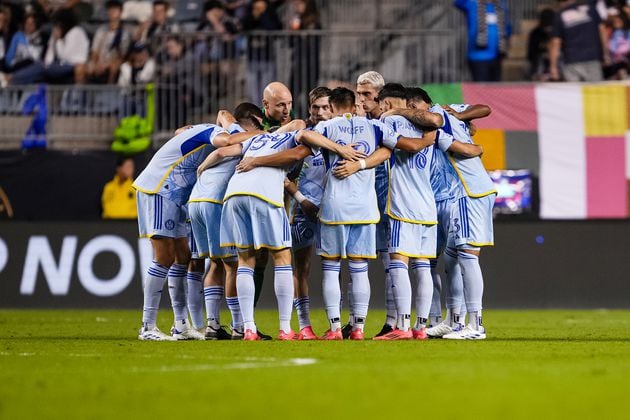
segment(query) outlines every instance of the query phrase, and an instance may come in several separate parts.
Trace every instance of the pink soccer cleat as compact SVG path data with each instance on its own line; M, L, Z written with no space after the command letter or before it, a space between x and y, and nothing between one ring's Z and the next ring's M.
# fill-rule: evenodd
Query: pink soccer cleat
M426 327L422 327L421 329L417 330L412 330L413 339L418 340L424 340L428 339L428 336L426 331Z
M343 338L341 328L339 328L334 331L330 330L330 329L326 331L324 335L320 338L323 340L343 340Z
M318 340L318 338L313 331L311 326L308 326L301 329L298 335L298 340Z
M282 331L284 330L279 330L279 334L277 339L283 341L292 341L297 339L297 335L294 331L290 330L288 332Z
M361 330L357 329L352 331L349 338L351 340L364 340L364 332Z
M400 340L406 340L414 338L411 329L405 331L398 329L394 329L394 330L386 334L379 336L374 336L373 340L381 341Z
M257 333L249 329L247 329L244 334L243 339L245 341L257 341L261 340Z

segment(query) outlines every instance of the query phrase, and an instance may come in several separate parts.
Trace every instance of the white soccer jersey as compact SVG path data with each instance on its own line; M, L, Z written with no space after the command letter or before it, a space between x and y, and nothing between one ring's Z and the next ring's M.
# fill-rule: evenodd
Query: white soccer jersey
M313 155L309 155L304 159L302 168L298 180L298 189L308 200L317 206L320 205L324 189L324 181L326 172L324 159L321 152L318 152Z
M483 165L479 157L469 158L459 158L453 154L447 155L453 166L468 196L476 198L496 193L494 185ZM449 114L440 105L435 105L429 110L432 112L441 113L443 117L444 123L442 130L454 138L448 138L444 136L438 139L438 146L441 150L446 152L454 140L466 143L473 143L468 127L464 122ZM468 105L454 104L450 106L459 112L466 109Z
M326 166L326 182L321 204L320 221L326 224L366 224L377 223L380 218L376 198L374 169L362 170L343 180L333 177L332 170L341 159L338 155L324 150L322 152ZM354 117L349 114L319 123L314 129L334 142L345 145L356 144L356 148L369 156L384 142L395 143L397 139L395 133L378 120L369 120L364 117Z
M454 168L450 162L446 153L439 149L439 147L435 147L431 170L431 185L433 190L435 201L439 202L447 200L452 200L464 194L462 185ZM449 136L441 130L438 130L438 136L442 135Z
M237 195L247 195L256 197L278 207L283 207L284 181L286 172L283 168L267 167L257 167L247 172L235 173L230 180L226 191L224 200ZM288 133L267 133L256 136L248 140L243 143L243 158L272 155L295 147L298 145L295 138L297 131Z
M197 179L196 172L197 168L214 149L213 140L219 133L227 133L222 127L212 124L195 125L172 138L157 151L147 166L133 183L133 187L137 190L149 194L158 194L165 197L178 204L185 204L188 200L193 187Z
M397 149L388 145L393 151L390 164L389 192L386 212L391 218L415 224L437 224L437 218L435 201L430 181L431 175L431 167L434 156L434 145L429 146L416 153L411 153ZM402 135L406 137L422 138L424 133L402 116L389 116L383 121L398 135Z

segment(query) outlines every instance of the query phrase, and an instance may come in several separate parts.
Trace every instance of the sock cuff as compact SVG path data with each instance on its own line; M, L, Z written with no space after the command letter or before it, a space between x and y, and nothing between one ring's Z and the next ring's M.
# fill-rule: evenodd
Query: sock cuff
M322 262L322 270L325 271L335 271L339 272L341 268L341 262L339 261L333 262L335 261L324 261L326 262Z
M457 258L457 250L453 248L446 248L444 252L444 254L448 256L453 258Z
M292 272L292 266L290 265L283 265L281 266L275 266L274 271L275 272Z
M249 275L253 276L254 272L254 269L247 267L238 267L237 271L237 275L243 275L241 274Z
M172 264L168 271L168 276L171 277L183 277L187 275L187 267L186 265L178 264Z
M193 281L200 282L202 281L203 273L199 272L188 272L186 277L188 281Z
M411 265L411 268L414 269L430 269L430 263L427 261L413 261Z
M399 260L391 260L388 268L391 270L397 269L408 270L408 265L403 262Z
M209 296L217 296L222 297L224 293L224 287L222 286L211 286L203 288L204 296L208 297Z
M478 256L464 251L462 250L458 250L457 253L458 258L466 260L478 260Z
M239 304L238 297L227 297L226 300L226 302L228 306L233 305L237 305Z
M349 269L350 273L356 273L367 272L368 270L368 263L364 261L359 262L355 261L350 261L349 264Z
M169 271L168 268L161 265L153 261L151 265L148 269L148 274L152 276L163 278L167 277Z

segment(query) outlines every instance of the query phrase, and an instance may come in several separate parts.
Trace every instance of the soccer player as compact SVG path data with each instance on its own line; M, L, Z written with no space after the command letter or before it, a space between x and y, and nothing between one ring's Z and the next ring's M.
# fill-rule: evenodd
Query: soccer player
M427 112L416 110L396 110L398 114L404 116L418 125L440 127L454 138L438 138L438 146L443 152L448 152L447 156L462 183L463 191L457 198L451 210L449 233L446 254L457 255L457 261L462 271L465 302L470 322L464 327L459 324L454 325L453 332L443 335L447 339L486 339L486 333L482 323L483 278L479 262L480 249L484 246L493 246L492 210L496 196L496 190L479 157L462 156L456 149L459 141L474 145L468 126L464 121L485 116L490 113L490 108L484 105L450 105L452 114L437 104ZM455 311L458 305L453 305Z
M375 186L379 211L381 218L376 228L376 243L379 259L383 265L385 276L386 306L387 315L385 323L377 336L383 335L392 331L396 324L397 316L393 299L391 277L389 273L389 255L388 251L389 225L385 209L386 205L389 171L388 161L375 168ZM380 119L381 111L378 101L378 94L385 84L383 76L376 71L369 71L358 76L356 89L359 103L366 117L370 119ZM344 334L348 335L351 326L350 322L344 329ZM352 301L352 295L349 290L348 297Z
M236 274L237 266L236 249L232 247L220 247L220 223L224 196L229 181L234 172L238 159L232 157L204 171L203 165L198 168L200 175L191 193L189 201L189 212L200 258L211 258L211 265L204 281L200 301L205 297L207 320L205 338L211 340L243 339L243 324L236 291ZM243 103L236 107L233 116L225 111L219 111L217 123L225 127L230 134L246 131L262 130L262 112L255 104ZM224 294L232 317L231 334L222 328L220 322L220 304ZM190 280L197 280L193 283L189 281L189 307L193 296L198 296L201 288L201 277L203 273L189 273ZM199 290L191 290L191 286L199 285ZM195 302L195 307L200 307L202 302ZM191 310L191 318L196 322Z
M291 329L290 323L294 291L290 249L291 238L288 220L282 204L285 169L267 166L261 166L248 171L237 172L230 180L226 191L221 221L221 246L234 246L238 248L237 292L244 323L244 340L260 340L254 318L254 291L253 269L255 265L255 250L263 248L269 249L273 257L275 265L274 286L278 303L280 326L278 340L294 340L296 335ZM204 162L204 166L212 166L227 157L243 155L245 158L258 156L267 157L295 148L297 152L291 163L301 160L311 152L309 148L300 146L302 139L315 146L328 148L350 159L355 159L363 155L351 148L334 143L323 137L307 131L265 134L253 137L244 143L220 149L212 153Z
M158 150L149 163L133 184L137 192L139 233L141 237L150 237L153 251L153 258L144 287L143 321L139 333L139 339L164 341L180 339L203 339L203 335L187 325L187 319L185 278L190 257L188 238L187 214L185 206L196 179L196 168L216 146L227 144L229 135L225 130L213 124L200 124L186 128L177 134ZM158 309L163 286L167 278L175 319L171 337L163 333L156 326Z
M291 203L289 219L290 220L295 271L295 295L294 306L298 315L299 327L298 340L312 340L317 338L311 327L309 289L308 281L311 270L311 257L313 253L315 235L318 229L317 216L322 195L325 171L324 161L321 152L317 151L313 154L308 155L301 164L297 184L285 179L285 190L295 201ZM309 94L309 118L306 122L307 128L312 128L320 122L329 120L331 116L329 101L330 89L326 87L316 87Z
M349 267L352 286L352 330L349 338L359 340L364 339L364 325L368 310L370 290L367 259L376 258L376 225L380 218L375 190L374 169L367 169L343 179L335 177L333 168L342 163L342 159L336 154L324 152L327 171L325 189L322 199L320 215L320 233L318 240L317 252L322 257L323 279L323 295L330 327L323 338L329 340L343 339L340 321L340 303L341 295L339 281L341 259L350 258ZM355 94L347 88L336 88L331 93L329 100L335 118L317 125L314 129L334 141L343 144L352 144L368 156L378 153L380 158L378 164L387 159L391 153L385 148L378 150L383 143L398 141L395 133L386 127L382 122L352 115L355 108ZM366 164L363 159L359 164L364 169Z

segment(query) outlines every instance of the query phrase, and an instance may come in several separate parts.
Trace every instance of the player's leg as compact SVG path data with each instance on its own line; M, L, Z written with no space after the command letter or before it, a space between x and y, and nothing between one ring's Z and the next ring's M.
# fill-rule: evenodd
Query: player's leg
M212 258L209 269L204 282L204 294L207 319L207 324L205 333L206 339L214 340L217 339L229 339L230 335L226 331L221 329L220 314L220 310L221 302L225 293L225 273L223 264L220 259Z
M390 256L389 272L391 276L393 296L396 308L397 318L396 328L388 333L375 336L373 340L400 340L412 338L412 333L410 328L411 308L411 301L412 293L408 267L408 257L393 252Z
M225 289L226 301L232 317L231 328L232 330L231 339L235 340L239 340L243 338L243 320L238 299L236 285L236 278L238 266L237 258L233 257L229 257L222 260L225 273Z
M191 326L188 319L187 296L187 285L186 281L188 266L191 259L191 253L187 234L185 237L180 236L174 239L175 255L175 261L171 266L168 273L168 280L169 292L174 315L174 324L171 332L172 336L179 340L203 340L205 336Z
M294 305L298 316L299 328L298 338L303 340L315 339L317 338L313 332L310 319L310 304L308 280L311 272L311 261L313 250L313 245L303 247L294 251L295 263L295 296Z
M341 300L340 277L341 265L341 257L345 252L343 245L345 241L347 230L343 225L330 225L320 224L319 229L319 234L317 238L317 252L322 258L322 291L326 315L329 322L329 328L321 338L328 340L342 340L341 322L340 318L341 314L340 306Z
M352 281L353 307L354 311L353 322L353 329L349 339L363 340L364 336L364 330L365 322L368 312L370 296L370 284L368 272L368 259L374 259L376 256L376 225L372 224L366 224L364 225L347 225L348 232L347 241L345 241L345 246L349 262L349 270Z
M388 249L390 236L390 221L388 217L384 212L384 204L383 204L380 221L376 226L376 242L378 258L383 267L385 280L385 288L386 318L385 322L376 337L380 337L393 331L396 326L397 318L396 304L394 299L393 290L393 280L389 271L390 263L390 254ZM381 204L379 201L379 208L381 208Z
M433 286L433 289L431 307L429 313L429 327L437 326L442 321L442 307L441 303L442 285L442 281L441 276L437 269L438 261L437 257L430 260L431 274Z
M278 305L279 319L280 325L278 338L281 340L291 340L297 338L296 334L292 330L290 325L292 312L294 292L293 275L293 269L291 265L291 251L289 247L284 249L271 252L274 262L274 288Z
M238 251L238 266L236 280L236 284L237 294L243 320L244 336L244 340L258 340L257 330L254 318L254 302L255 288L253 279L255 263L255 252L252 247L251 249Z
M204 299L203 280L205 268L205 258L191 258L188 268L186 279L187 289L187 305L193 328L199 331L205 329L204 312Z

